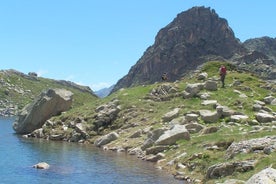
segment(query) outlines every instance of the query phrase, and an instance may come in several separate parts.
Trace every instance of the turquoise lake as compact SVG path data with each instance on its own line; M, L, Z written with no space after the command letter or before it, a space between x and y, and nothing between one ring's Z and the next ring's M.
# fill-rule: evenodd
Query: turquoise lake
M169 184L174 184L183 183L183 181L176 180L170 175L162 171L155 169L153 164L148 162L139 160L134 156L130 156L123 153L117 153L109 151L104 151L91 145L62 142L57 142L38 139L27 139L15 134L12 128L13 119L0 117L0 161L1 165L0 174L0 184L18 183L22 184L27 183L54 184L67 184L71 183L78 184L88 183L95 184L142 184L146 183ZM43 161L51 165L48 170L38 170L31 167L33 165Z

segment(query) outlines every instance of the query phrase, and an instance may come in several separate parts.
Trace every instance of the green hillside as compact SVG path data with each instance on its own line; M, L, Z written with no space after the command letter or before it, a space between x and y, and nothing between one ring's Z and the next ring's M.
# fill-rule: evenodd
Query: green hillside
M56 126L54 134L62 134L62 140L92 143L101 136L114 131L119 134L119 138L109 144L105 145L105 149L116 151L125 151L132 155L131 150L136 148L140 148L148 137L149 132L165 127L170 128L175 121L180 121L183 116L192 113L198 114L201 109L214 111L214 104L208 105L202 105L203 100L198 96L190 98L183 98L183 92L188 84L199 83L204 81L198 81L197 76L202 72L206 72L211 80L217 81L218 85L218 89L214 91L208 91L204 89L199 93L209 93L208 100L216 100L219 105L226 106L238 113L248 116L250 118L234 121L229 117L221 117L217 122L205 122L199 117L198 122L206 128L215 127L219 130L209 134L202 134L202 131L189 134L191 135L190 140L179 139L176 143L165 148L162 152L165 156L156 166L178 176L177 173L185 173L185 178L197 179L205 183L214 183L215 180L224 181L232 178L237 179L246 180L255 173L269 166L276 168L275 160L276 156L275 151L268 155L261 153L257 154L253 152L246 154L241 154L234 158L230 162L248 160L252 159L257 161L254 169L247 172L234 172L234 174L216 179L206 179L207 169L215 164L228 162L224 157L226 150L232 142L275 135L276 131L272 123L263 124L256 121L256 111L253 111L253 105L258 101L263 101L265 97L270 96L275 97L275 84L266 82L251 74L236 70L233 65L225 63L228 69L228 73L226 79L226 87L222 88L219 80L218 69L222 63L216 61L205 64L200 71L192 72L174 83L158 83L151 85L140 86L132 88L122 89L105 98L89 103L51 120L57 124L68 126L67 131ZM173 86L172 92L159 97L151 96L154 90L166 86ZM102 109L110 106L111 110L114 104L118 104L119 112L112 115L111 121L108 117L102 117L104 113ZM75 139L76 129L71 123L75 121L75 125L81 122L84 128L85 136L79 135L79 139ZM178 107L180 110L177 116L171 121L164 121L164 115ZM53 125L44 127L45 134L49 137L53 132ZM272 114L276 112L276 105L266 104L265 106ZM135 152L136 156L146 159L147 155L140 154ZM206 149L207 145L217 147L214 150ZM259 126L264 128L259 131L254 130ZM104 118L105 122L99 121L100 118ZM181 174L179 178L183 179ZM182 154L186 156L179 156Z
M114 131L119 135L118 139L102 146L108 150L127 152L145 160L156 162L156 167L161 168L173 174L179 179L189 179L197 183L208 183L223 182L228 179L239 179L245 181L249 179L252 175L269 166L276 168L276 153L273 149L268 155L261 151L253 151L245 154L241 153L230 159L226 159L225 155L231 143L274 135L276 134L275 122L260 123L256 119L256 111L253 107L258 102L263 102L265 98L269 96L275 99L275 83L264 81L249 73L239 71L230 63L224 63L228 69L226 80L226 87L222 88L219 80L218 69L222 63L216 61L207 63L198 70L186 75L180 80L173 83L164 82L130 88L122 89L103 99L97 98L87 93L80 93L74 89L70 89L75 93L74 107L68 112L56 117L51 118L49 122L43 126L43 136L38 138L46 138L52 140L59 140L91 144L95 143L100 137ZM216 121L208 122L199 116L196 120L197 127L190 129L190 140L180 138L173 144L160 146L154 143L145 150L141 150L149 136L155 131L162 129L168 130L175 124L185 124L183 118L190 114L199 115L201 110L215 111L217 104L227 107L237 114L247 116L247 119L234 120L229 116L222 116ZM62 87L51 80L39 78L32 81L12 75L7 78L1 74L1 79L6 81L15 86L17 90L22 89L25 95L20 95L13 90L1 89L1 98L5 97L16 101L21 107L32 100L39 93L49 87ZM208 178L207 174L210 167L221 163L249 161L247 160L256 160L254 167L238 167L231 175L219 176L215 178ZM216 81L219 87L215 90L209 90L203 89L195 96L184 98L184 92L189 84L203 83L207 80ZM265 104L262 108L275 116L276 106L272 104ZM155 160L149 158L156 155L146 153L157 149L162 158ZM180 111L169 120L164 117L176 108ZM208 74L207 79L201 80L197 77L204 71ZM202 105L205 100L216 100L216 104ZM203 133L207 128L217 130L209 133ZM34 131L29 137L39 137ZM195 130L200 126L205 127L199 131ZM33 91L29 95L28 90Z
M28 75L22 73L14 70L0 70L0 107L1 111L10 110L9 107L13 107L10 109L15 109L14 111L20 110L26 105L31 102L42 92L50 88L64 88L69 90L74 93L74 97L73 108L78 107L82 105L88 101L93 101L97 99L97 98L89 88L83 86L79 86L70 82L64 81L58 81L50 79Z

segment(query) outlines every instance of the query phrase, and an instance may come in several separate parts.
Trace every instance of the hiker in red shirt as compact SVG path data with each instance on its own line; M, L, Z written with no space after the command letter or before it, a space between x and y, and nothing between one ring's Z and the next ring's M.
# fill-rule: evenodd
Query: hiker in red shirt
M224 83L226 74L227 73L226 68L224 65L221 65L220 70L219 68L220 79L222 83L222 88L226 87L225 86L225 81Z

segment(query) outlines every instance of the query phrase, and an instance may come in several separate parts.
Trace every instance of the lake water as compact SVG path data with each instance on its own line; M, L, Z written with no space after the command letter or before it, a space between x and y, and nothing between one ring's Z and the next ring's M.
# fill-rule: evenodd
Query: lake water
M0 161L1 165L0 172L0 183L8 184L11 183L13 184L18 183L22 184L27 183L52 184L72 183L77 184L89 184L87 183L96 184L129 184L127 183L136 184L154 183L161 184L179 184L184 182L175 180L172 176L162 171L155 169L153 164L148 162L139 160L134 156L130 156L123 153L116 153L108 151L104 151L91 145L85 145L63 142L57 142L34 139L26 139L15 134L12 128L13 118L0 118ZM43 161L47 162L51 167L47 170L38 170L31 167L33 165Z

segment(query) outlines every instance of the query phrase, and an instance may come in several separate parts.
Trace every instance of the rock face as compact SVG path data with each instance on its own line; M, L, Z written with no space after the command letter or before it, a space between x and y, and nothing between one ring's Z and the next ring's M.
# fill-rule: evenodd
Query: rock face
M214 58L230 58L235 53L244 52L245 50L241 43L236 39L232 30L225 19L220 18L215 11L204 7L195 7L177 15L177 17L169 24L167 26L160 30L155 39L155 43L146 50L144 54L130 70L128 74L118 81L113 90L113 92L121 88L144 84L150 84L161 80L162 73L167 71L168 75L169 81L173 81L179 79L184 74L191 70L196 69L197 66L205 62L206 60Z
M17 119L14 123L13 125L13 129L19 134L26 134L30 133L35 130L41 128L45 122L47 120L53 116L57 115L64 111L68 111L71 106L72 102L72 97L73 93L64 89L50 89L46 92L43 92L34 102L34 103L26 106L19 114Z

